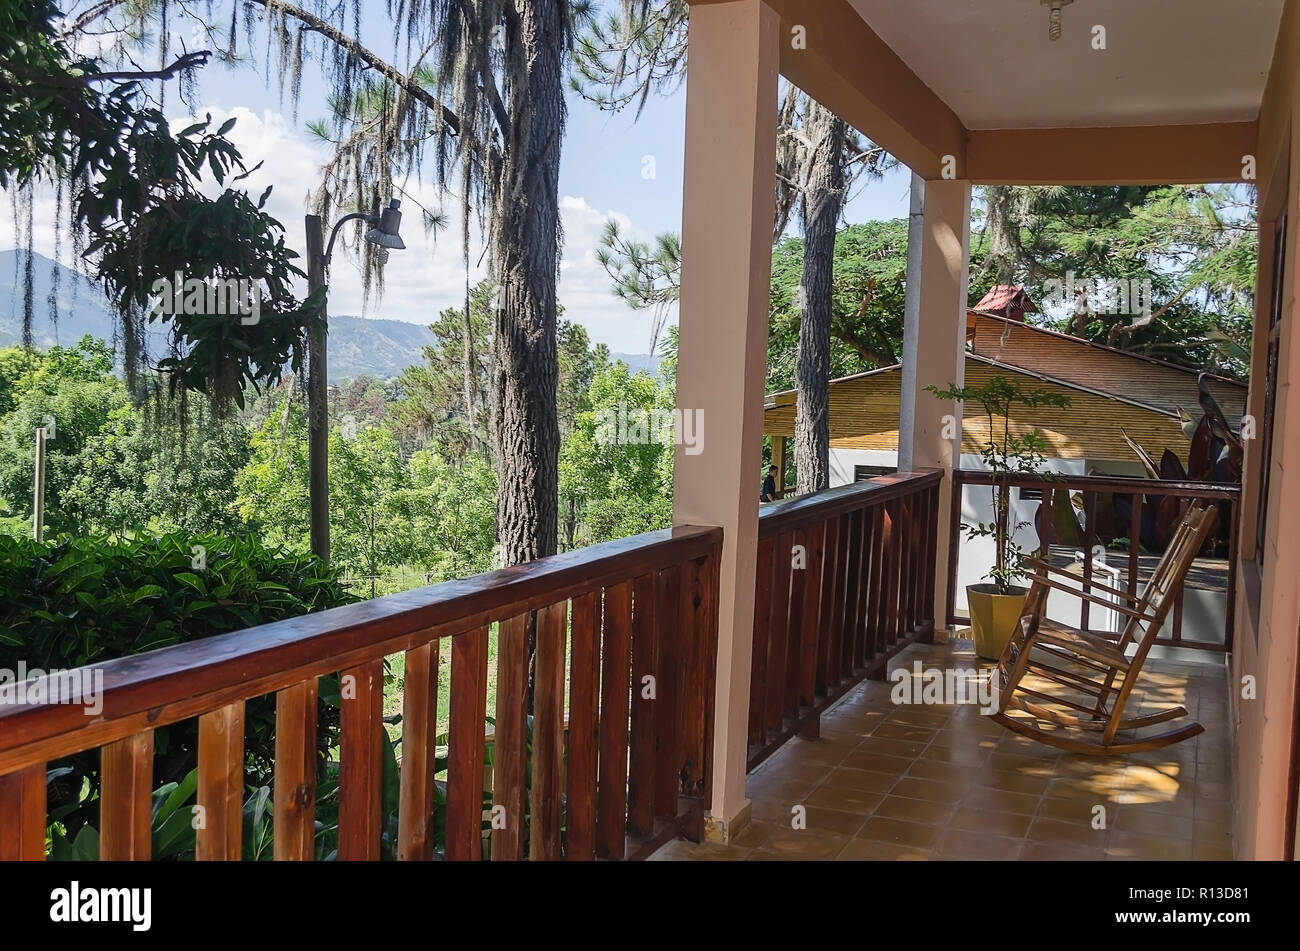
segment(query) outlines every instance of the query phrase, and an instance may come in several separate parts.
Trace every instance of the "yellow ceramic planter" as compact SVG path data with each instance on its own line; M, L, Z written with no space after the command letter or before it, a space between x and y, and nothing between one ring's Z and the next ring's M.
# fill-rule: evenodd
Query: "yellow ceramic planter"
M1021 615L1028 591L1023 588L1012 588L1009 594L998 594L993 584L967 585L968 602L972 632L976 652L982 659L998 660Z

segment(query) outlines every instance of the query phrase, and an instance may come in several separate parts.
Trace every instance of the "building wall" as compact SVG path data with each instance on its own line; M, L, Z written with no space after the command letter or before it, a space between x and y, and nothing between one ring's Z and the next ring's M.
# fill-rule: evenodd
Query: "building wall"
M1102 458L1120 460L1137 459L1122 436L1125 431L1155 459L1167 448L1186 460L1190 443L1175 418L1132 404L1048 382L968 358L965 369L967 385L980 385L996 375L1014 376L1022 385L1068 396L1071 402L1065 409L1050 406L1017 409L1013 426L1023 433L1034 427L1042 431L1052 456L1064 459ZM833 448L896 452L899 442L899 400L901 373L895 368L832 383L830 395L830 427ZM967 406L963 412L962 452L975 455L989 437L989 423L976 406ZM795 408L793 395L777 394L777 405L765 411L764 430L769 435L794 435ZM937 386L946 386L948 381L935 381Z
M1261 233L1261 257L1248 411L1258 417L1263 413L1267 336L1273 267L1283 269L1283 315L1267 517L1263 532L1264 563L1255 563L1257 502L1260 493L1262 462L1258 439L1248 444L1239 548L1239 592L1230 695L1237 724L1235 777L1236 843L1239 858L1273 859L1293 856L1296 843L1289 797L1299 794L1295 742L1297 707L1297 641L1300 636L1300 531L1300 387L1300 346L1296 283L1300 253L1300 1L1287 0L1260 117L1258 155ZM1273 226L1284 210L1288 213L1290 235L1285 257L1278 259L1271 238ZM1254 678L1254 700L1242 696L1244 677Z

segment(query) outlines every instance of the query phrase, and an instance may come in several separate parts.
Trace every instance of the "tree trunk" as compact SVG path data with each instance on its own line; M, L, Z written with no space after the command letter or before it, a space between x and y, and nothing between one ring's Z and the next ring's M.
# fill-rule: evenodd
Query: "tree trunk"
M505 154L498 193L494 245L501 295L495 321L496 361L494 395L498 457L498 532L504 564L511 566L556 553L558 520L557 312L556 291L559 248L558 172L565 117L563 90L564 23L560 4L534 1L520 3L517 25L525 62L520 81L509 86L510 139Z
M802 129L813 147L801 202L804 237L804 254L802 284L802 314L796 368L797 404L795 446L798 491L800 495L824 490L829 483L829 387L834 251L837 227L845 196L843 155L846 133L845 123L819 104L812 102Z
M463 334L462 361L464 410L467 430L467 439L466 444L468 453L472 453L478 448L479 442L476 424L477 415L475 411L476 407L475 380L474 339L471 315L471 299L467 288L466 302L463 314Z

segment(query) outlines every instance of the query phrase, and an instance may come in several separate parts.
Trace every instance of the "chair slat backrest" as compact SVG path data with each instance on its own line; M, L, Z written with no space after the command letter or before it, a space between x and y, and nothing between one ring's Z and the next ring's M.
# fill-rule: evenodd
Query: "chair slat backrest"
M1180 521L1147 581L1142 587L1133 606L1141 614L1148 615L1152 613L1152 601L1157 592L1167 590L1167 580L1185 540L1193 529L1192 521L1204 507L1199 500L1193 503ZM1141 619L1130 617L1118 641L1118 647L1122 650L1135 641L1140 639L1145 630Z
M1198 501L1188 511L1143 591L1136 609L1148 619L1132 619L1119 646L1124 649L1133 641L1137 641L1138 649L1131 661L1134 669L1138 667L1149 650L1173 605L1195 558L1204 545L1217 520L1217 507L1206 507Z

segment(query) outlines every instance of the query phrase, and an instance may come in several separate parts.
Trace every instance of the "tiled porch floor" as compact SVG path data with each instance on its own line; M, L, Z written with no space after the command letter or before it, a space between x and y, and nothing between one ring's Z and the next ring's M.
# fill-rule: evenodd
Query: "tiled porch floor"
M978 713L978 706L893 705L890 682L863 682L823 715L821 740L793 739L750 775L746 790L753 803L752 820L729 846L672 841L653 857L657 860L717 860L1132 859L1231 860L1231 781L1226 677L1221 663L1191 664L1149 660L1139 683L1142 712L1180 703L1207 729L1202 735L1156 752L1102 758L1065 753L1014 734ZM957 639L949 644L915 645L893 660L891 670L921 660L926 668L968 667L978 663L969 641ZM806 829L792 829L793 806L806 808ZM1093 828L1097 805L1105 808L1105 829Z

